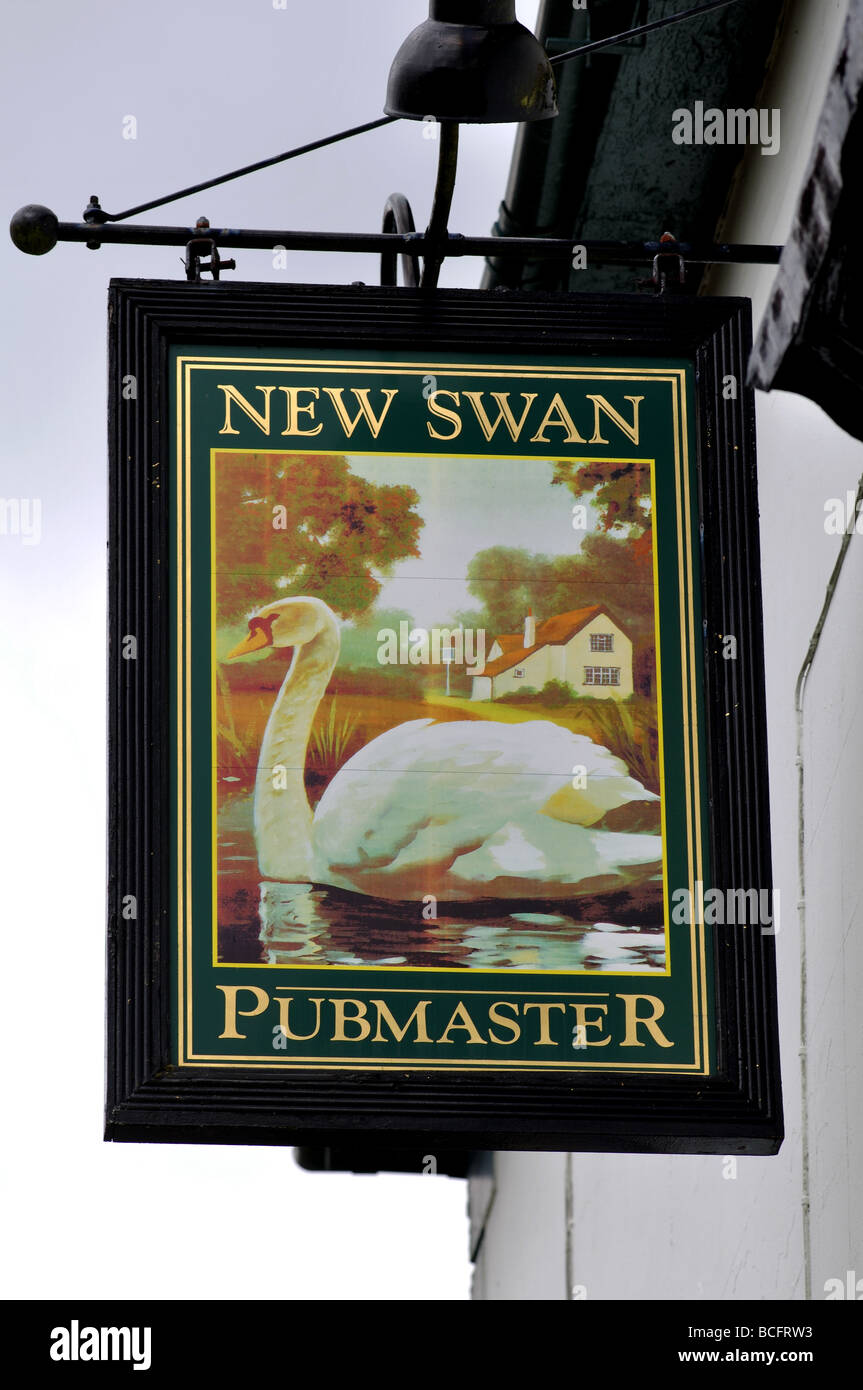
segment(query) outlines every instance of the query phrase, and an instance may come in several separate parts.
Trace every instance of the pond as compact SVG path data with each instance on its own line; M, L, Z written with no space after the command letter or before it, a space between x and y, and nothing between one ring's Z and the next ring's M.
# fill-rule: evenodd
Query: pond
M665 969L665 935L662 923L661 884L656 881L638 903L621 893L575 902L506 903L496 902L460 904L437 903L435 919L424 919L421 903L399 903L322 886L261 881L253 842L251 797L238 797L222 807L219 818L218 863L219 909L219 961L226 963L250 963L569 971L584 970L651 974Z

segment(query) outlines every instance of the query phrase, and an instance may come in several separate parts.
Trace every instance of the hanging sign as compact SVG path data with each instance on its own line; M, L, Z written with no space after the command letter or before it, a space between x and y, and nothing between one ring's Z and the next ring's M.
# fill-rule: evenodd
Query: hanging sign
M774 1152L781 1139L773 958L781 912L771 889L752 402L743 380L749 305L741 301L526 295L117 282L112 286L111 855L108 1137L456 1150L511 1148Z

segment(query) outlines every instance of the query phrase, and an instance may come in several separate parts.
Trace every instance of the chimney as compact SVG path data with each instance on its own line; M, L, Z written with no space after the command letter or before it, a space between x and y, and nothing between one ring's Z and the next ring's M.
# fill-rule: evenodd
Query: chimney
M535 645L536 631L536 622L530 609L524 623L524 649L530 649Z

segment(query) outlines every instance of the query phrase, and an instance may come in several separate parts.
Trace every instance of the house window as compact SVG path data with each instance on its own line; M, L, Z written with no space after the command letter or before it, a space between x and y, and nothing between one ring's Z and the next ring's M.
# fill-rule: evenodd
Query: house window
M515 668L513 674L513 679L523 679L525 675L525 668Z
M590 648L591 652L611 652L614 648L614 638L612 633L592 633L590 636Z
M620 668L604 666L586 666L585 671L584 684L594 686L620 686Z

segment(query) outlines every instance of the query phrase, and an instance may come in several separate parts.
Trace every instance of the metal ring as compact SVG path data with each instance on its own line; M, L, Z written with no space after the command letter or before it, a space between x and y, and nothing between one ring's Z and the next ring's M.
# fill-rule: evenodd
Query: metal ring
M397 233L401 234L414 233L416 229L410 203L402 193L394 193L388 200L384 208L382 231L388 234ZM420 266L418 257L408 252L402 252L400 256L404 286L418 288L420 281ZM381 255L381 285L394 285L398 284L397 267L397 253L395 249L385 249Z

